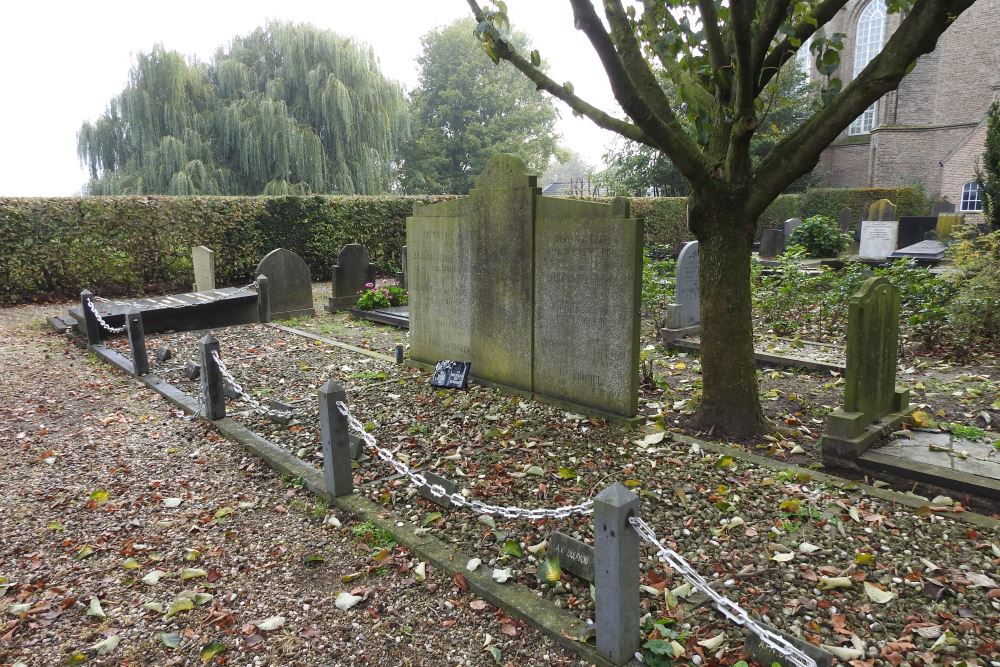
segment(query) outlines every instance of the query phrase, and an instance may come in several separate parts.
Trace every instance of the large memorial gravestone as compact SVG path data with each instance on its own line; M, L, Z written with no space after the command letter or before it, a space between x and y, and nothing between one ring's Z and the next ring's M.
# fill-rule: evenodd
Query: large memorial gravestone
M631 417L636 414L638 390L638 351L642 224L630 218L626 200L618 200L612 205L544 197L518 157L498 154L491 159L468 197L424 206L416 205L407 223L407 248L411 359L428 365L440 359L470 360L475 378L600 411Z
M937 216L937 220L935 229L937 238L940 241L945 242L952 238L955 232L960 228L964 221L964 217L962 214L948 213L942 213Z
M193 289L195 292L216 290L215 271L215 252L205 246L192 247L192 260L194 276L194 282Z
M678 257L675 275L675 302L667 305L666 313L667 319L665 329L661 330L661 338L665 343L686 335L697 333L700 327L700 277L699 242L693 241L685 244Z
M869 278L850 299L846 353L847 357L845 378L844 405L829 415L826 432L820 440L824 459L852 460L871 446L881 434L897 426L908 411L908 391L897 389L895 382L898 357L898 342L900 299L898 290L884 277Z
M312 297L312 284L309 268L305 261L295 253L283 248L278 248L267 254L258 264L254 275L265 275L269 280L270 316L272 320L315 315Z
M897 247L903 248L920 242L926 240L929 232L935 232L938 221L938 217L920 216L902 216L899 221L899 227L897 241Z
M358 303L359 293L364 287L366 283L374 283L376 276L376 266L370 262L367 250L361 244L349 244L344 246L338 256L337 262L332 269L332 295L328 301L327 311L331 313L354 306Z
M859 254L860 259L874 261L885 261L898 246L899 224L896 220L896 208L889 199L881 199L869 205L868 216L861 224Z

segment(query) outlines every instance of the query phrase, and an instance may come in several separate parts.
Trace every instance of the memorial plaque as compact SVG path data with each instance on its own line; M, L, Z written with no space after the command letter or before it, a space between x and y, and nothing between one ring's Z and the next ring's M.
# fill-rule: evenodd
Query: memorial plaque
M592 583L594 582L594 568L595 556L593 547L560 532L553 532L549 538L546 551L549 556L557 556L561 569L573 575Z
M315 315L315 310L313 306L311 278L308 265L301 257L283 247L270 252L259 262L253 275L265 275L269 281L270 314L272 320L276 320Z
M431 379L430 384L435 387L443 388L466 389L468 385L469 374L471 367L471 362L463 362L448 360L441 360L436 363L434 373Z
M898 221L863 221L861 227L860 258L870 260L883 260L889 257L897 248L898 228Z
M193 288L195 292L208 291L216 289L215 276L215 252L205 246L192 247L192 257L194 276L194 283Z
M429 484L434 484L442 486L445 490L445 493L449 495L453 493L457 490L457 483L452 480L449 480L434 473L426 471L419 471L427 480ZM448 499L447 495L440 498L437 498L432 494L427 486L421 486L418 490L419 495L445 508L453 508L452 502Z

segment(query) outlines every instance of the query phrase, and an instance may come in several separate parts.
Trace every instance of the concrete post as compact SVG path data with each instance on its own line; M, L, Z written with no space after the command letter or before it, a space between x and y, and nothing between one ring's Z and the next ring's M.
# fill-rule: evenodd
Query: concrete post
M270 312L269 283L267 277L263 275L259 275L256 279L257 285L258 302L257 303L259 323L269 323L271 318Z
M328 380L319 390L318 396L321 431L321 441L324 464L324 478L328 493L336 498L353 493L352 464L352 457L347 418L341 414L336 404L339 401L347 404L346 392L342 385L333 380Z
M88 290L83 290L80 294L81 306L84 318L84 324L86 331L88 347L94 345L100 344L101 340L101 329L96 317L90 307L90 303L94 297L93 293Z
M127 335L129 342L133 361L134 375L137 377L148 375L150 371L143 326L142 315L138 309L130 308L126 314Z
M220 352L220 345L217 339L209 334L199 340L200 361L201 369L201 390L204 416L210 420L223 419L226 415L226 409L224 387L224 379L216 362L212 357L212 351Z
M638 512L639 497L621 484L617 483L596 495L593 514L595 543L596 635L598 652L615 664L622 665L629 661L640 647L639 554L639 536L627 520Z

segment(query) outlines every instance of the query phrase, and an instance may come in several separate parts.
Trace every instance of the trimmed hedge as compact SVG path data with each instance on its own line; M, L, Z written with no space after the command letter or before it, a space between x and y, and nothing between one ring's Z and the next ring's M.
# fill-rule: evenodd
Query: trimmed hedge
M313 280L328 280L335 257L346 242L362 243L382 274L399 270L400 249L405 242L405 218L411 214L414 202L434 203L454 196L403 197L389 196L220 197L121 196L72 198L0 198L0 303L8 304L54 297L75 297L83 287L105 296L190 290L192 279L190 247L203 244L215 250L217 281L222 286L248 283L259 259L273 248L284 247L302 256L310 267ZM883 197L894 201L899 216L925 214L932 204L920 188L817 189L779 197L760 218L757 231L778 226L787 218L823 214L836 219L841 207L850 206L857 222L870 203ZM686 198L632 198L632 215L646 219L646 244L668 245L675 252L693 237L686 225ZM609 203L609 198L586 198Z
M106 296L190 290L192 281L191 246L205 245L215 250L217 282L222 286L248 283L259 259L273 248L284 247L302 256L309 265L313 280L329 280L333 263L342 246L352 241L363 244L382 273L398 270L401 246L405 243L405 218L412 213L413 202L433 203L454 197L326 196L290 197L205 197L123 196L72 198L0 198L0 303L14 303L56 297L75 297L84 287Z

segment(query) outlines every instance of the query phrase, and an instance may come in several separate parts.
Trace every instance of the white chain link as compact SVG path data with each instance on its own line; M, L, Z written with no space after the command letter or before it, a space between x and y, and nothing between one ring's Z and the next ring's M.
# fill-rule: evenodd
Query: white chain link
M790 663L799 667L817 667L817 662L781 636L769 630L751 618L747 612L734 602L713 589L708 583L681 555L662 544L649 524L639 517L630 517L629 521L641 538L657 549L659 558L665 563L678 572L697 589L711 599L719 611L734 624L745 627L758 636L761 642L781 655Z
M376 451L378 458L392 466L398 474L407 477L414 486L427 488L430 494L438 499L445 498L456 507L466 507L479 514L495 515L508 519L524 518L531 520L538 520L551 518L560 519L576 514L588 515L593 513L593 500L587 500L579 504L550 508L527 509L515 506L501 506L488 504L478 500L469 500L460 492L448 494L445 488L438 484L432 484L421 474L413 471L407 465L395 458L392 451L379 446L374 436L366 431L362 423L353 416L345 403L339 401L335 404L341 414L345 416L351 429L358 433L368 446Z
M290 418L292 415L292 411L280 410L273 409L265 406L246 392L227 369L217 350L212 350L211 355L212 359L218 367L221 374L230 384L236 393L256 411L267 416L279 418Z
M108 324L99 313L92 299L88 299L86 304L95 317L100 326L107 331L113 334L119 334L124 332L127 327L127 318L125 323L119 327L113 327Z

